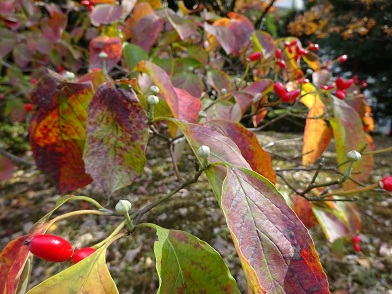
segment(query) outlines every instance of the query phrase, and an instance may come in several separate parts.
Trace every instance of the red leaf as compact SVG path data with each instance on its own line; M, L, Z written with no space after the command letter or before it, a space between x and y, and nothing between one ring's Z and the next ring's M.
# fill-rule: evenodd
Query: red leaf
M142 172L145 162L145 150L148 139L148 128L146 115L134 91L130 90L111 88L111 84L105 83L98 88L89 105L87 125L87 134L86 145L84 153L84 161L86 166L86 170L108 195L115 191L132 183Z
M252 38L254 45L254 49L257 50L261 50L265 59L267 59L271 57L275 52L275 42L273 38L269 33L262 31L258 30L253 33Z
M0 180L8 180L12 178L14 167L12 160L7 157L0 155Z
M144 60L139 62L135 69L136 70L146 73L151 79L156 86L160 89L160 93L169 106L175 118L179 118L179 104L177 95L170 78L165 71L164 71L158 66L149 61Z
M177 95L179 104L179 115L181 120L184 120L188 122L197 123L198 121L198 114L201 109L202 105L201 101L198 98L194 97L185 90L177 88L174 88L175 91Z
M164 24L164 20L160 17L154 13L152 13L141 18L136 24L134 28L133 33L132 43L139 46L148 52L153 44L157 41L160 34L163 28ZM148 34L145 33L148 32Z
M98 36L91 40L90 45L90 54L89 69L98 68L102 68L103 61L99 56L100 52L104 52L109 56L106 60L106 67L108 72L115 67L121 58L122 54L122 42L120 38L116 37L112 37Z
M91 179L85 172L82 157L85 139L85 127L87 116L87 106L92 96L93 92L91 84L79 84L63 82L57 78L48 75L42 78L31 93L31 99L35 109L33 113L29 130L30 132L30 142L35 160L39 169L53 177L60 191L64 193L86 185L90 183Z
M218 40L220 44L227 54L231 54L238 55L243 48L249 43L249 39L251 36L254 30L253 24L245 17L233 12L229 16L231 17L229 21L225 22L218 21L212 25L205 23L204 26L205 31L214 36ZM225 26L219 25L221 23L225 23Z
M271 162L270 155L261 147L259 142L255 134L244 127L241 124L230 121L224 120L215 120L211 121L208 121L208 125L212 127L213 130L216 130L233 140L241 151L242 156L244 157L249 164L253 170L265 177L274 184L276 183L276 175L272 167Z
M188 19L184 17L180 17L174 14L172 15L167 15L168 19L169 20L171 24L177 32L181 39L181 40L185 40L192 36L196 37L199 36L198 28L194 22L190 19Z
M294 195L293 198L293 207L294 211L299 218L306 227L309 228L313 227L317 222L317 221L312 210L312 202L309 201L303 197L298 195Z
M50 18L45 18L41 23L42 34L50 41L54 43L56 43L60 40L65 29L67 24L67 15L58 11L57 11L52 10L51 13Z
M94 9L91 14L90 19L91 19L91 23L95 26L103 25L107 25L115 22L119 20L121 16L123 11L122 6L118 5L105 4L101 4L94 7Z

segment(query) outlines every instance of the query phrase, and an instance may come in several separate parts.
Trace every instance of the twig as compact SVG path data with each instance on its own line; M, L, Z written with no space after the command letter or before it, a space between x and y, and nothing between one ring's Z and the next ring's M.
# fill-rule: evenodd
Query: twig
M255 23L254 27L256 28L260 28L258 27L260 26L263 19L268 12L274 4L276 1L277 0L272 0Z
M33 163L24 159L14 155L11 153L7 151L2 148L0 148L0 153L11 159L13 161L18 164L21 164L26 165L30 167L34 165Z

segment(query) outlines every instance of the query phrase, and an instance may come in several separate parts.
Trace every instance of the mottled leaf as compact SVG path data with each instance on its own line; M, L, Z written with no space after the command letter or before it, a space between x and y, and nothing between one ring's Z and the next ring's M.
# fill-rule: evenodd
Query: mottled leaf
M106 83L100 86L95 93L89 105L88 111L87 130L87 136L84 154L84 161L86 166L86 170L91 176L102 188L109 195L113 192L130 184L142 173L145 162L145 151L148 138L148 134L147 117L134 91L130 89L118 89L112 88L112 84Z
M212 121L208 121L208 126L233 140L240 150L242 155L249 164L253 170L268 179L271 183L276 184L276 175L272 167L270 155L261 147L259 142L255 134L247 129L243 126L241 124L230 121L224 120L214 120Z
M153 224L146 224L157 230L158 240L154 245L154 250L156 258L156 265L160 281L160 285L157 293L236 293L240 293L236 283L219 253L205 242L190 234L179 230L168 230Z
M327 113L327 108L323 102L320 99L318 95L315 95L313 104L308 113L304 133L304 140L302 152L303 156L302 159L302 163L305 167L317 161L328 146L331 140L333 133L331 128L325 120L324 121L323 115Z
M302 56L302 57L304 60L309 66L311 68L315 71L319 71L321 68L321 63L319 59L318 55L308 50L307 49L307 53Z
M178 123L196 154L199 146L206 145L210 147L212 153L208 158L208 162L226 162L230 164L225 167L216 165L210 166L206 173L209 181L220 203L247 278L250 289L257 293L265 291L273 293L304 293L308 292L321 293L329 293L327 279L320 263L311 238L307 230L294 213L287 205L284 199L270 182L256 173L250 170L238 147L228 138L216 132L204 127L196 125Z
M3 58L13 50L15 46L18 42L17 35L11 31L5 28L0 28L0 35L2 36L0 39L0 58Z
M123 55L127 65L130 70L133 70L137 64L139 62L143 60L148 60L149 58L148 54L144 51L141 47L134 44L126 43L124 43L123 48Z
M105 25L107 25L115 22L119 20L122 14L123 10L121 5L101 4L103 5L99 5L95 6L90 16L91 22L94 26Z
M8 180L12 178L13 172L15 167L11 159L0 154L0 180Z
M156 86L160 89L160 93L165 100L169 106L175 118L179 118L179 105L178 98L170 78L165 71L164 71L158 66L149 61L144 60L139 62L135 69L136 70L146 73L151 79Z
M88 73L79 78L78 82L81 83L91 82L93 86L94 90L96 90L99 86L107 81L105 76L103 73L103 71L98 69L99 70L95 70Z
M148 52L153 44L155 44L163 28L164 24L164 20L160 17L154 13L142 17L136 24L134 28L133 33L132 43L139 46ZM148 32L148 34L145 33Z
M201 97L201 95L204 89L204 84L201 78L196 74L188 72L183 72L173 76L172 81L174 86L185 90L195 97Z
M19 67L23 68L27 66L30 62L32 59L33 54L32 53L31 51L25 43L20 43L13 48L13 57L15 62Z
M90 52L89 69L102 68L103 60L99 56L100 52L104 52L109 56L106 60L106 67L108 72L115 67L121 58L122 54L122 42L120 38L114 37L98 36L91 40L90 45Z
M312 240L307 230L295 214L287 205L284 199L272 185L257 174L248 170L228 167L222 190L221 205L224 214L248 281L248 285L257 293L264 290L268 293L329 293L327 278L322 268Z
M329 119L332 127L334 136L337 153L337 164L344 163L347 159L347 152L354 150L361 151L365 146L367 151L370 149L367 144L366 134L363 129L363 125L361 119L356 111L345 102L337 98L333 98L334 108L334 117ZM353 178L360 181L366 181L369 177L374 164L374 160L372 155L363 155L360 161L355 162L353 166L352 175ZM349 180L343 184L346 189L352 189L358 186L357 184ZM347 169L348 165L340 165L339 169L343 171Z
M267 59L273 55L275 51L274 39L273 38L270 34L264 31L257 30L252 34L252 38L254 49L254 50L258 51L262 51L263 55L263 57Z
M201 102L199 99L193 96L185 90L177 88L174 88L178 98L179 108L179 118L188 122L195 123L199 122L198 121L198 114L202 107Z
M92 293L96 294L119 293L106 265L105 253L107 248L113 240L113 239L95 252L84 259L44 281L30 290L27 294L54 293Z
M223 88L227 90L227 91L231 91L231 84L229 78L229 77L224 71L220 71L213 69L211 69L207 71L207 78L206 82L209 86L213 87L219 94Z
M227 54L231 54L238 55L243 48L247 45L252 34L254 30L253 25L247 18L231 11L229 14L230 20L223 22L219 20L212 25L205 23L204 26L205 31L215 37L218 41Z
M41 79L31 93L31 98L34 108L29 129L30 133L30 142L35 160L39 169L53 178L59 190L64 193L83 187L91 182L91 178L85 173L82 157L85 140L85 126L87 118L87 108L93 94L93 90L90 83L72 83L64 82L59 78L48 75Z

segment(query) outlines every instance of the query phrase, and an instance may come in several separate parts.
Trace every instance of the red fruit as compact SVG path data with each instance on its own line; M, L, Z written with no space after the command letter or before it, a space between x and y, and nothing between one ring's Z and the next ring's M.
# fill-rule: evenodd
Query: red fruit
M361 250L360 244L358 243L353 243L353 247L356 252L360 252Z
M290 47L290 42L286 41L285 43L284 41L284 47Z
M333 90L335 87L332 83L331 85L322 85L320 88L327 91Z
M288 92L282 96L281 97L282 102L291 102L296 100L296 98L300 95L301 91L298 89L294 89L296 90L293 90L289 92Z
M308 49L312 51L318 51L319 50L319 46L320 45L316 44L311 43L311 45L310 43Z
M282 57L282 53L281 49L276 49L275 52L275 56L277 59L281 59Z
M63 262L68 260L72 255L73 250L71 244L66 240L60 237L55 235L44 234L42 235L36 235L30 240L26 242L26 245L29 245L29 249L31 253L40 258L48 261L55 262Z
M355 243L360 243L361 241L361 237L358 235L352 237L352 242Z
M307 54L307 50L306 50L302 48L297 45L296 50L296 51L299 56L303 56L303 55Z
M348 88L353 84L353 80L351 79L345 80L340 77L338 77L335 82L338 89L344 90Z
M293 46L297 44L297 40L294 40L290 42L289 45L289 46Z
M257 52L255 52L249 55L249 59L252 61L256 61L260 59L262 57L262 53L259 51Z
M57 71L60 73L64 71L65 69L66 68L62 65L60 65L59 67L58 65Z
M283 69L286 68L286 64L285 61L280 59L280 60L277 61L277 65L281 68Z
M342 100L346 98L346 91L344 90L339 89L337 90L336 91L335 96L340 99Z
M4 99L4 95L2 94L0 94L0 100Z
M297 83L300 84L304 84L309 83L309 79L305 78L299 78L298 80L297 78Z
M36 84L37 82L37 80L33 78L31 78L30 81L32 84Z
M81 5L86 6L84 7L89 7L91 4L91 2L87 0L83 0L82 2L81 0Z
M360 85L362 88L366 88L367 86L367 82L364 80L362 80L360 84Z
M283 84L279 82L275 82L277 83L274 83L274 89L277 94L281 97L287 93L287 92Z
M73 263L75 264L92 254L96 251L94 248L86 247L84 248L82 248L74 252L74 253L71 258Z
M390 176L383 178L379 183L380 187L385 190L388 191L392 191L392 176Z
M94 9L94 5L92 4L88 6L89 13L90 11L91 13Z
M343 55L339 56L337 60L341 63L345 62L348 58L348 56L346 55Z
M30 104L25 104L24 107L27 112L29 112L33 111L33 107L32 104L28 103Z
M358 84L359 83L358 76L356 75L354 75L352 79L353 79L354 84Z

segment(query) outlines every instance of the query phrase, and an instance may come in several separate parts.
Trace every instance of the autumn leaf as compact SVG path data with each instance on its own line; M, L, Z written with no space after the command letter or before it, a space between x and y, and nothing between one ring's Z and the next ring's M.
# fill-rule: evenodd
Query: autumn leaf
M87 133L86 144L83 158L86 166L86 170L91 176L102 188L109 195L113 192L130 184L141 174L146 160L145 153L148 137L147 117L134 91L130 89L113 89L111 84L105 83L98 88L89 105L87 125Z
M100 53L104 52L109 56L105 60L107 72L108 71L112 70L117 64L120 60L122 55L122 42L121 38L115 37L98 36L94 38L90 41L90 52L89 69L102 68L103 66L103 59L99 57Z
M304 133L304 141L302 151L303 156L302 159L302 163L305 167L317 161L329 145L333 134L331 127L328 124L326 120L322 117L327 114L327 108L321 100L318 95L314 95L314 100L312 105L308 113Z
M93 92L91 83L70 83L63 81L57 77L47 75L41 79L31 93L31 98L34 108L29 129L30 133L30 142L35 160L37 165L40 170L49 175L54 179L59 190L64 193L88 185L92 180L85 172L82 157L86 134L87 106L91 99Z
M165 229L154 224L142 224L153 228L157 231L158 239L154 245L154 251L156 258L156 262L160 285L157 293L231 293L240 293L234 279L231 275L227 266L218 252L205 242L190 234L182 231Z

